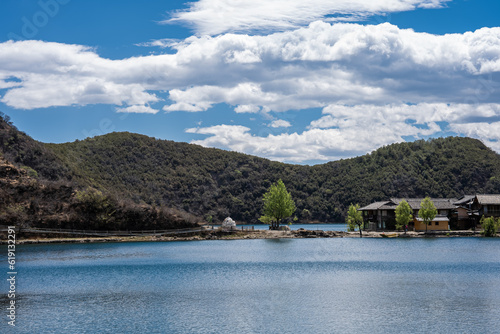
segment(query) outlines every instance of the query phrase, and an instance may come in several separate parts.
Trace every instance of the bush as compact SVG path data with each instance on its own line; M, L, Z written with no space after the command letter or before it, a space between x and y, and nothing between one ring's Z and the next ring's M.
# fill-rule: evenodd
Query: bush
M486 218L484 216L481 218L481 222L483 230L482 232L485 237L494 237L496 234L500 226L500 219L496 221L495 221L494 217L490 217Z
M25 170L27 173L27 175L33 178L38 178L38 174L37 171L30 167L26 166L21 166L21 168Z
M74 204L77 210L84 216L87 223L92 225L96 228L101 228L112 217L115 212L115 206L107 195L105 195L100 191L90 187L84 190L78 190L75 195L76 203Z

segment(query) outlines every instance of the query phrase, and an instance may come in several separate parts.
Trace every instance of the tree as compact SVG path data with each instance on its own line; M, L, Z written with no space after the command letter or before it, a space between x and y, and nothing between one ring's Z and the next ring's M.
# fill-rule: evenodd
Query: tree
M496 234L500 226L500 220L499 218L496 222L494 218L495 217L491 217L485 218L484 215L481 219L482 230L483 228L482 234L486 237L494 237Z
M296 207L291 195L286 189L285 185L281 179L276 183L271 185L268 191L263 195L264 206L263 211L264 215L259 220L265 223L271 224L271 229L275 230L279 229L280 222L284 219L289 217L296 211Z
M426 226L426 234L427 232L427 227L430 222L434 219L437 214L437 210L434 204L429 197L425 197L422 201L421 203L421 207L418 213L418 215L423 221L423 222Z
M396 208L395 212L396 218L396 229L400 230L400 229L408 224L412 218L412 210L409 204L404 200L402 200ZM405 234L406 232L406 227L405 229Z
M347 222L349 231L354 231L356 226L358 226L360 235L361 238L362 236L362 226L364 221L363 220L362 212L358 211L359 207L359 204L354 205L352 203L349 207L348 211Z
M99 228L103 227L115 213L116 206L110 198L99 190L90 187L83 190L77 190L75 196L76 201L75 205L81 212L82 216L86 217L89 223L94 223Z

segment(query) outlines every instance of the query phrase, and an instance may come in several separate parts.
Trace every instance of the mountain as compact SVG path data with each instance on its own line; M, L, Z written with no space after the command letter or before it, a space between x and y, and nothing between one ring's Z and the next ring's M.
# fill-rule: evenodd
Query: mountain
M243 154L183 143L155 139L133 133L114 133L87 140L64 144L52 144L47 146L74 172L79 182L130 198L137 202L143 201L150 204L174 206L195 214L220 221L229 215L240 222L256 223L261 214L262 196L272 183L282 179L296 201L298 219L326 222L343 221L349 203L365 204L390 197L456 197L466 193L500 193L500 157L476 139L454 137L389 145L364 156L313 166L290 165Z
M364 156L312 166L295 165L276 162L253 156L189 144L151 138L143 135L123 132L114 133L65 144L43 144L27 138L36 143L35 147L45 152L37 159L30 158L31 154L20 154L14 149L4 149L5 154L16 158L16 163L27 166L43 177L55 177L70 180L82 188L91 187L100 190L114 198L127 199L138 205L164 206L176 208L218 223L228 216L242 222L257 223L262 211L262 196L272 183L281 178L294 198L297 207L296 216L302 221L337 222L342 221L350 203L368 204L373 201L394 197L457 197L463 194L486 193L500 193L500 156L475 139L458 137L441 138L388 145Z
M126 199L115 197L91 187L85 187L73 180L74 175L53 152L42 143L35 141L15 128L4 115L0 114L0 225L16 225L22 227L35 227L102 230L113 230L172 229L198 226L200 219L181 210L173 208L153 206L144 203L138 204Z

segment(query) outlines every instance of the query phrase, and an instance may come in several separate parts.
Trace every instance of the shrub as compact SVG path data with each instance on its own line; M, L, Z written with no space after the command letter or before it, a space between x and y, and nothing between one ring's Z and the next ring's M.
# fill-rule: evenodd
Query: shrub
M481 222L483 230L482 232L485 237L494 237L496 234L500 226L500 219L496 221L495 221L494 217L490 217L486 218L484 216L481 218Z

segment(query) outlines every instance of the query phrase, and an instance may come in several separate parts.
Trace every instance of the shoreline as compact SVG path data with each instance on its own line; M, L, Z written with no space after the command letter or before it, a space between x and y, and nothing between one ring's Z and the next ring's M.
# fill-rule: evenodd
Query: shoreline
M83 237L47 237L27 238L17 239L16 244L20 245L25 244L77 243L96 243L119 242L162 242L185 241L220 240L268 239L291 239L314 238L359 238L359 232L328 231L316 230L273 231L265 230L243 231L238 230L231 231L210 230L188 235L183 235L161 236L156 235L134 236ZM373 231L367 232L363 232L362 238L445 238L468 237L482 237L481 231L467 231L449 231L413 232L377 232ZM1 240L0 244L7 244L7 240Z

